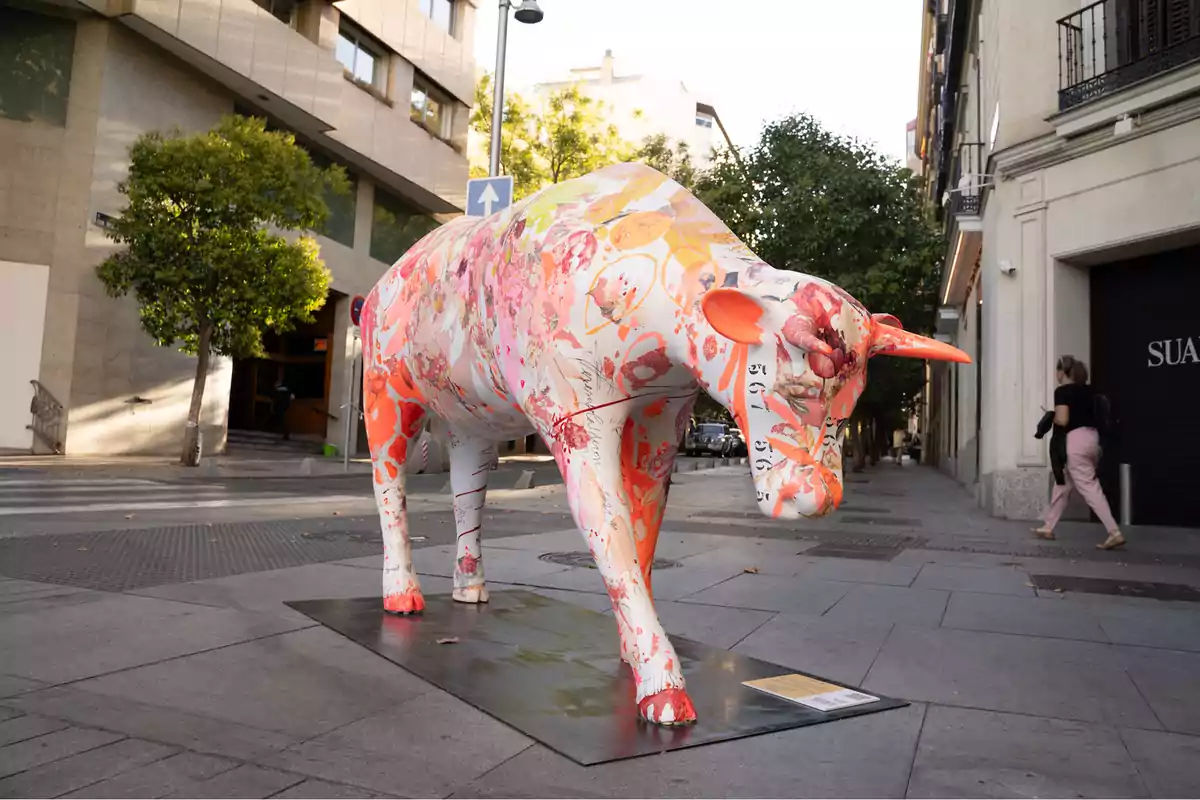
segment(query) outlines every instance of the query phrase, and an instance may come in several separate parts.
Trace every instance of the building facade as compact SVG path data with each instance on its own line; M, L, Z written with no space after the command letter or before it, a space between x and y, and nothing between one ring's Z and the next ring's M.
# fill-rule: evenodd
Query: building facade
M610 49L605 54L600 65L572 69L564 80L539 83L533 88L532 97L545 97L556 91L576 86L584 93L604 104L606 118L615 126L623 139L638 145L651 135L663 134L673 143L686 143L694 165L701 168L709 164L713 150L733 147L714 106L692 92L680 81L643 75L616 75L614 57Z
M972 355L974 364L930 370L927 451L931 460L975 490L980 504L998 517L1033 519L1043 511L1051 483L1046 442L1033 437L1037 421L1052 404L1057 357L1068 353L1087 362L1095 386L1111 398L1120 433L1105 455L1101 478L1113 507L1136 524L1200 525L1200 497L1188 486L1200 443L1200 424L1191 410L1200 375L1194 298L1200 283L1200 6L1196 0L1047 0L1038 3L1003 0L930 0L926 3L917 138L929 191L947 232L938 333ZM1120 509L1120 465L1129 478L1129 508Z
M266 336L267 359L213 359L202 415L205 451L221 452L229 429L255 431L269 426L272 387L279 377L297 396L287 415L292 433L313 443L343 443L347 422L346 399L360 354L349 309L417 237L462 210L468 169L465 155L469 109L476 81L472 51L476 0L69 0L25 0L0 6L0 301L6 342L0 362L0 450L83 454L176 453L181 443L195 371L194 359L155 344L140 328L135 302L108 298L93 270L116 247L105 235L105 223L124 207L116 186L127 173L129 147L144 131L206 131L231 111L265 117L271 126L292 132L318 163L345 165L354 186L350 198L330 198L331 218L317 238L332 277L330 296L314 322L284 336ZM361 427L351 414L351 438L361 444Z

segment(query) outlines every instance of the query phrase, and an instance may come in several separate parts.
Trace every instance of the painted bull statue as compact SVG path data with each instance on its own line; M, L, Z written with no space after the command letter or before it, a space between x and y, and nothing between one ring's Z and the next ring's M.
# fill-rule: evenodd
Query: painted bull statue
M769 517L789 519L829 514L842 499L841 444L848 419L864 387L867 358L880 354L967 362L967 355L948 345L907 332L889 315L871 314L843 290L821 279L775 269L761 261L698 199L662 174L643 165L621 164L554 186L488 218L458 218L424 237L389 270L367 298L361 317L365 352L364 407L384 542L383 605L389 613L420 613L425 605L413 566L405 503L405 461L427 415L442 419L450 431L451 480L458 537L453 598L464 603L487 602L480 520L496 442L540 433L561 469L571 512L590 549L614 607L622 657L634 671L640 716L657 724L686 724L696 719L675 652L654 611L650 573L674 460L699 390L706 391L730 411L747 438L758 507Z

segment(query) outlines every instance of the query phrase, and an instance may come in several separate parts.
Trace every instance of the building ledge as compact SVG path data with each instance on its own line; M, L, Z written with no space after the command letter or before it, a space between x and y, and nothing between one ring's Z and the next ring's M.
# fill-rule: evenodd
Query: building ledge
M1196 62L1155 76L1061 113L1048 117L1047 121L1054 125L1056 135L1064 139L1069 139L1116 122L1121 117L1135 115L1200 92L1200 62Z

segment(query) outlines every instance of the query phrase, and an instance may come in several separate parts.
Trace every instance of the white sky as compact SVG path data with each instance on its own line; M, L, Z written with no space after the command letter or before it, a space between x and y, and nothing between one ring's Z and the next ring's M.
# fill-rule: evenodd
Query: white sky
M617 74L640 74L681 78L689 89L713 105L736 144L752 145L765 122L796 111L807 111L832 130L874 142L882 152L903 161L906 123L916 115L922 0L538 0L546 15L538 25L523 25L510 16L506 84L511 87L564 78L568 68L599 65L606 49L613 50ZM478 64L489 72L494 70L498 0L479 0L475 54Z

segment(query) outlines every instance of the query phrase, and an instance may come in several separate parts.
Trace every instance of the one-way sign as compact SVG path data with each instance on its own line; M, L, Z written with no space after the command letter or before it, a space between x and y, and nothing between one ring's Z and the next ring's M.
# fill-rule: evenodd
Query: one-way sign
M513 178L509 176L494 177L473 179L468 180L466 214L470 216L485 217L508 208L512 204L513 190Z

